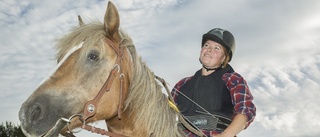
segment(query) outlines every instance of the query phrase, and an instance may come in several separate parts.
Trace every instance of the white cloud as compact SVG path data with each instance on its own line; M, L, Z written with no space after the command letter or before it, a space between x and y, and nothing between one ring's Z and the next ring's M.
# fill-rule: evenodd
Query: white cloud
M255 102L257 106L257 118L248 129L238 136L320 136L319 108L320 74L320 51L318 47L320 43L320 20L318 20L320 1L287 0L274 2L266 1L208 0L204 1L170 0L160 0L156 1L146 0L120 1L114 1L120 12L122 28L131 35L142 58L156 74L166 79L172 87L180 78L192 75L201 66L198 59L202 34L214 27L228 28L235 36L237 41L236 53L231 63L236 70L246 78L255 97ZM54 50L55 38L60 37L78 24L77 15L81 15L86 23L91 20L98 20L102 21L107 3L107 1L75 1L65 0L57 2L53 1L16 1L8 0L0 2L0 24L1 28L0 39L0 100L4 103L0 104L0 110L6 110L1 116L0 121L8 120L18 122L18 111L21 104L31 93L38 84L54 66Z
M275 68L270 67L266 69L256 69L254 74L261 74L252 76L247 79L251 86L251 90L255 97L255 101L257 104L257 114L256 122L262 125L265 129L273 132L275 136L315 136L320 135L320 131L314 130L320 127L319 117L320 109L316 107L319 102L320 81L318 73L320 72L320 66L319 55L316 55L314 59L304 58L285 64L283 64ZM297 129L309 129L296 132ZM309 77L310 73L315 75Z

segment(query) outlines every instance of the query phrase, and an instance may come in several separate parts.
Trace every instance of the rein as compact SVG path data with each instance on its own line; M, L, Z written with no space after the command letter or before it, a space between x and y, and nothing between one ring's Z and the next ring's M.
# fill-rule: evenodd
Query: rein
M174 103L173 104L174 100L171 94L167 85L167 83L164 79L157 76L155 76L157 80L159 80L165 88L168 95L168 99L170 107L178 112L179 115L178 116L179 120L183 126L184 126L190 131L200 137L207 137L203 132L194 126L190 124L190 122L185 121L187 120L179 110L175 104Z

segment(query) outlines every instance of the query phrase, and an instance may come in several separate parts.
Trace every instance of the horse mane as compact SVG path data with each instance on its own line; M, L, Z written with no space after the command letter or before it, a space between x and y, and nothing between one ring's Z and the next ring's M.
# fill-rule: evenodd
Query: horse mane
M124 111L132 112L134 111L135 113L131 115L130 119L132 119L135 127L139 127L143 129L148 129L149 133L146 134L158 137L160 136L167 137L182 136L182 135L178 128L176 118L177 112L169 107L168 98L162 92L162 88L156 80L154 74L148 67L144 62L142 62L141 58L137 53L135 47L131 38L128 34L121 30L120 31L120 35L123 42L120 46L126 46L131 56L132 66L132 76L130 80L129 93L125 102ZM73 47L84 41L85 41L83 46L84 50L89 49L90 46L97 46L101 51L101 55L107 56L103 53L106 53L105 44L105 38L107 34L103 24L99 22L93 22L88 24L82 25L79 27L74 28L70 34L66 35L60 39L57 44L57 51L56 57L58 61ZM87 57L81 54L79 59Z
M130 51L132 57L133 63L133 74L130 85L129 90L129 94L127 99L125 103L125 108L135 110L136 113L132 119L134 119L135 127L139 127L144 126L145 129L149 129L149 135L156 136L168 137L181 136L178 130L176 118L177 115L175 111L169 107L168 98L162 92L162 88L155 79L154 73L149 69L145 63L141 61L141 58L137 54L133 44L127 44L127 47Z

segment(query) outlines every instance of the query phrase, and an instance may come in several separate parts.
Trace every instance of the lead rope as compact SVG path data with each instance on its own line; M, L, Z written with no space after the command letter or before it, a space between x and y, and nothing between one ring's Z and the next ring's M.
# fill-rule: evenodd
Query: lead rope
M111 137L128 137L126 136L125 136L118 134L110 132L104 129L95 127L90 125L84 124L83 124L81 128L85 130L90 131L93 133L99 134L101 135L105 135ZM77 137L71 132L68 133L67 132L65 136L68 137Z
M169 103L170 107L174 109L179 115L178 114L179 120L183 126L184 126L190 131L198 136L203 137L207 137L200 129L195 126L190 125L191 122L186 119L182 114L177 107L173 102L174 102L174 100L171 94L167 85L167 83L164 79L159 77L155 75L156 79L160 81L165 88L168 95Z
M110 137L128 137L126 136L125 136L118 134L110 132L104 129L99 128L89 125L84 124L83 126L82 124L82 128L88 131L92 131L90 132L95 133L102 135L106 135Z

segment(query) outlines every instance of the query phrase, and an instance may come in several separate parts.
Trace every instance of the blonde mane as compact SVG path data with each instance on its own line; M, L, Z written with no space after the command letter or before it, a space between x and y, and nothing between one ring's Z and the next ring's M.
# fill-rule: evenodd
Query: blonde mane
M170 108L168 102L168 98L162 92L162 88L155 79L153 72L147 67L145 63L141 61L141 58L137 56L136 51L133 44L130 44L126 46L129 49L133 59L133 75L131 80L131 84L129 88L129 95L126 101L126 108L132 110L136 111L136 115L133 119L136 127L146 126L143 128L149 129L150 134L156 137L160 136L163 137L170 137L181 136L178 130L176 119L176 112Z
M127 98L125 102L125 107L124 111L134 112L131 118L135 124L135 127L138 127L142 129L146 129L149 133L147 134L157 137L171 137L182 136L181 132L178 128L176 119L177 113L169 107L167 96L162 93L162 88L155 79L155 77L153 73L148 67L141 59L138 55L132 40L129 35L120 30L120 35L122 40L125 42L120 45L127 47L131 58L132 64L132 76L130 80L129 92ZM93 22L93 23L82 25L79 27L73 29L71 33L65 36L58 41L57 48L58 51L56 55L58 61L74 46L84 41L83 50L90 49L89 46L97 46L101 51L101 56L106 56L105 39L107 35L106 31L103 24L98 22ZM79 59L86 57L86 55L80 55L81 57Z

